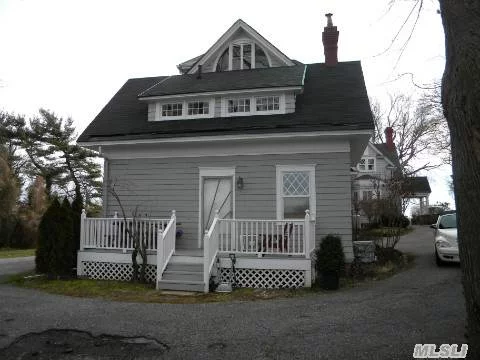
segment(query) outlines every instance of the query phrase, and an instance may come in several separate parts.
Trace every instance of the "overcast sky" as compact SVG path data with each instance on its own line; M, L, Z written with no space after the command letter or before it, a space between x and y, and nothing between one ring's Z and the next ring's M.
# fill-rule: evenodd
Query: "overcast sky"
M177 74L176 65L204 52L240 17L292 59L307 63L324 62L321 34L326 22L324 13L333 12L333 21L339 31L339 61L361 60L369 96L385 101L389 93L416 93L408 75L396 80L403 73L413 73L417 84L427 84L441 77L445 63L443 30L436 0L427 0L415 31L399 62L395 65L413 22L407 23L399 39L390 47L392 40L411 10L414 1L398 0L389 11L388 0L269 1L245 0L238 3L229 1L165 1L47 0L0 0L0 109L31 116L41 107L49 109L61 116L73 118L79 131L83 130L128 78ZM431 201L452 201L445 184L449 168L427 173L433 190Z

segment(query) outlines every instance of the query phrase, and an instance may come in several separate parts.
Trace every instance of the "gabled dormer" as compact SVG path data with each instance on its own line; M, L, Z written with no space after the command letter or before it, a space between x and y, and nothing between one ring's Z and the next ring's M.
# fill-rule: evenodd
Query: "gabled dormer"
M284 66L293 66L296 64L244 21L239 19L202 55L196 57L182 63L177 66L181 74L193 74L198 71L200 66L202 72L219 72L237 70L245 70Z

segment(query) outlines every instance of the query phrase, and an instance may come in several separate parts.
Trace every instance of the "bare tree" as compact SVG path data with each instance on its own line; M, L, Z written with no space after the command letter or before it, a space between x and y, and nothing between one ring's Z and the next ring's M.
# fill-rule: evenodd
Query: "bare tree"
M390 103L384 110L377 101L372 101L372 110L375 126L374 142L385 142L384 130L390 126L394 131L394 139L401 171L406 176L412 176L423 170L428 170L436 168L444 164L450 153L449 143L445 144L444 136L445 132L448 138L448 128L443 116L438 115L439 108L436 103L430 103L430 92L425 94L418 103L410 97L405 95L390 96ZM429 160L419 164L420 160L429 155L435 156L429 156ZM444 156L436 156L441 153Z
M118 204L122 213L123 222L122 226L129 237L133 245L133 250L131 255L133 272L132 275L132 281L144 283L146 282L146 276L147 254L146 250L147 246L140 234L140 227L138 221L139 214L138 209L138 204L132 212L132 220L128 221L125 209L115 188L114 184L108 188L108 192L114 197ZM140 255L141 260L141 264L138 263L137 256Z

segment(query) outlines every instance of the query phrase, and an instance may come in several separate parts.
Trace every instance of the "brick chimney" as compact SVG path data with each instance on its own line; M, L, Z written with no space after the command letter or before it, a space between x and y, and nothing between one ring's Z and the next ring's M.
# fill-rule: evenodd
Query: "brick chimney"
M325 60L325 64L328 66L335 66L338 62L338 55L337 57L339 31L337 31L337 27L333 26L332 17L333 13L324 14L327 18L327 25L324 29L322 36L322 40L324 48Z
M388 127L385 129L386 145L388 150L392 152L394 151L393 135L393 131L392 127Z

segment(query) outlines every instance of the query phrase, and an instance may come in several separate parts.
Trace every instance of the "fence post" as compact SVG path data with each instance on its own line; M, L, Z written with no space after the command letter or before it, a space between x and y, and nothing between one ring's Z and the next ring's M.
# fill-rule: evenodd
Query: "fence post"
M86 228L85 227L86 217L86 213L85 209L82 209L81 217L80 232L80 250L83 251L85 246Z
M204 265L204 292L208 294L209 286L209 275L208 270L209 264L209 241L208 230L205 230L204 235L204 245L203 243L204 249L204 261L203 259Z
M176 210L172 210L173 229L173 254L175 254L176 242L176 230L177 232L176 225Z
M307 210L305 210L304 231L304 250L306 259L310 259L310 212L307 208Z

